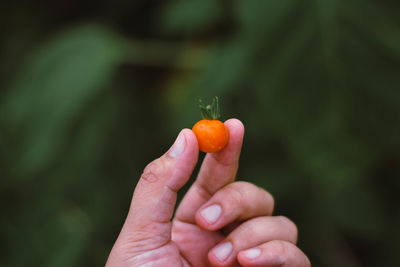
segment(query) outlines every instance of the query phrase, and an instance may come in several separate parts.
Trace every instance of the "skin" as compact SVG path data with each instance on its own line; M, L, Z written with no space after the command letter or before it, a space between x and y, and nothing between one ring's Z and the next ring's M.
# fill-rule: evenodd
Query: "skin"
M197 267L214 266L292 266L307 267L311 265L305 254L295 245L297 240L297 229L294 223L284 216L272 216L274 202L272 196L264 190L248 182L235 182L244 131L242 123L234 118L224 122L230 133L230 138L226 147L219 152L207 154L202 164L198 177L184 197L177 210L174 219L173 215L178 191L188 180L198 159L198 144L194 133L188 129L182 130L174 144L167 153L147 166L136 187L128 215L117 240L109 256L106 266L193 266Z

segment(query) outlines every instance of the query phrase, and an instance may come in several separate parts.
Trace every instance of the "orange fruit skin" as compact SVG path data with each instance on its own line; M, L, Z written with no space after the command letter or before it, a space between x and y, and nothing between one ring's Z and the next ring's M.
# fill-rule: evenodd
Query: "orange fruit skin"
M193 126L192 130L196 136L200 150L207 153L212 153L220 151L221 149L225 147L229 140L229 132L225 124L218 120L210 120L204 119L199 121Z

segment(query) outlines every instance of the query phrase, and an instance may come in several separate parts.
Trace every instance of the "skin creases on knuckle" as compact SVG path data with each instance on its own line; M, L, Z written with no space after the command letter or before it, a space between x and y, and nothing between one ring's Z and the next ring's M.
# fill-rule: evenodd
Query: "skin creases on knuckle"
M248 182L241 181L231 184L232 194L237 203L242 205L249 206L249 208L263 208L266 215L272 214L274 207L274 199L272 195L264 189L257 186L253 184ZM255 205L255 203L259 203Z
M149 224L138 227L127 235L125 237L119 244L120 250L124 252L123 255L127 255L130 258L147 251L154 249L155 247L159 247L169 241L169 234L158 235L154 235L155 230L158 232L165 229L159 229L160 227L167 228L159 224L149 223Z
M274 240L276 241L271 241L272 245L271 243L272 247L268 249L270 253L277 256L277 257L282 256L286 257L288 252L288 246L286 242L279 240Z
M298 233L298 229L295 223L287 217L285 216L278 216L277 218L286 226L284 227L288 230L286 232L290 234L291 239L290 241L295 244L297 241Z
M168 170L166 162L166 160L162 158L160 158L153 161L146 166L141 176L141 179L149 183L154 183L158 181L162 178L162 176L167 174Z
M227 189L227 194L233 203L234 203L239 206L242 206L246 204L246 195L244 187L242 187L236 183L232 184Z

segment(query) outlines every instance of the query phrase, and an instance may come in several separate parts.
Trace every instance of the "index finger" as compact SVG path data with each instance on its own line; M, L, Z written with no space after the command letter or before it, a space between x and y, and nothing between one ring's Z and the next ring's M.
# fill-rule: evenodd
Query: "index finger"
M239 158L243 140L244 132L244 127L240 120L234 119L230 119L225 122L225 124L229 131L230 137L227 146L217 153L208 153L204 159L197 178L183 199L176 213L176 219L186 222L195 223L195 215L197 210L207 201L221 188L235 180L236 175L239 163Z

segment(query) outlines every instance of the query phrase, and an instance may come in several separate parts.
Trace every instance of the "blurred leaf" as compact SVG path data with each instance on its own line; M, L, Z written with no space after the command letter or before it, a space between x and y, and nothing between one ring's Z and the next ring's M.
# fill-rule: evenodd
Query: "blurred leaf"
M125 48L121 39L108 30L96 25L88 25L75 28L57 36L34 52L9 89L9 93L3 101L1 115L5 126L10 136L19 142L19 149L14 155L14 162L20 171L32 173L46 166L56 152L62 145L63 140L66 136L67 127L73 119L77 119L78 112L82 112L85 105L100 95L113 76L117 66L122 62Z
M400 26L396 20L390 16L376 3L370 0L366 1L362 0L352 0L343 5L341 11L343 11L343 18L357 33L360 37L374 43L381 50L389 54L395 60L399 63L400 57ZM354 10L356 8L356 13Z
M328 200L326 207L330 210L330 214L341 229L350 232L354 235L360 236L364 239L368 239L373 240L382 235L385 227L385 216L383 210L383 206L377 194L376 194L369 188L359 184L358 186L353 187L349 187L340 192L340 197L337 195L333 195ZM340 209L335 208L340 206Z
M162 22L162 28L171 33L179 33L190 34L197 33L211 26L219 20L222 12L221 4L219 1L207 0L198 1L194 0L176 0L171 2L171 3L163 13Z
M77 264L79 259L82 255L81 252L87 240L88 236L88 221L84 213L78 209L72 208L59 215L58 222L63 230L62 232L57 229L57 233L58 237L54 238L58 247L51 248L55 251L48 260L46 266L72 266ZM63 239L61 246L58 240ZM64 236L65 237L60 237L60 231Z

